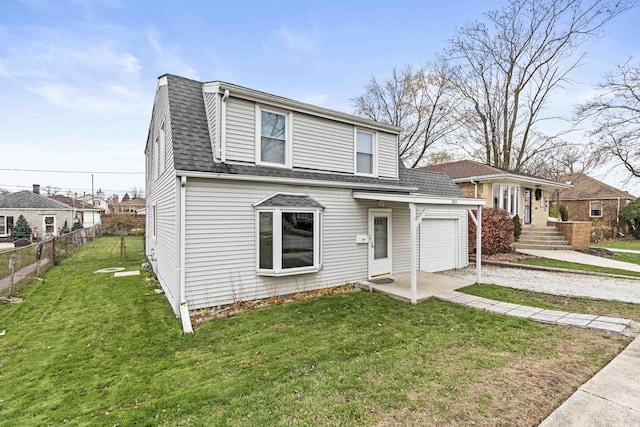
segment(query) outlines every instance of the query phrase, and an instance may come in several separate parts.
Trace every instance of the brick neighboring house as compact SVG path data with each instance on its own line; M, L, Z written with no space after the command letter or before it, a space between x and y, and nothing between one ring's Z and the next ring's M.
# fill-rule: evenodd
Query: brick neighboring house
M554 200L566 205L569 213L569 219L573 221L592 221L592 238L597 239L608 238L627 233L627 225L619 221L618 216L620 209L630 202L636 199L634 195L606 184L583 173L574 173L561 176L558 181L572 184L572 188L563 188L554 196Z

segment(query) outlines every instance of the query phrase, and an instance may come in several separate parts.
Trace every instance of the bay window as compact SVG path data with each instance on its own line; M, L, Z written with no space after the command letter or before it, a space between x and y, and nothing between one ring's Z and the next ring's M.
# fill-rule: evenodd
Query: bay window
M320 247L321 213L320 209L293 208L287 207L261 208L257 209L258 237L258 254L257 259L258 273L266 275L284 275L317 271L321 265Z
M493 184L492 191L493 208L506 209L512 217L520 213L519 205L520 199L520 187L516 185L498 184Z

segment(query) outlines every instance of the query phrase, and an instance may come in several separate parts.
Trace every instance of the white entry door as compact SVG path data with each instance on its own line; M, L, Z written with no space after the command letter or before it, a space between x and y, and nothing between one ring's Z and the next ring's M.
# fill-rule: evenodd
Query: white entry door
M391 210L373 209L369 211L369 277L388 275L392 274L392 259Z

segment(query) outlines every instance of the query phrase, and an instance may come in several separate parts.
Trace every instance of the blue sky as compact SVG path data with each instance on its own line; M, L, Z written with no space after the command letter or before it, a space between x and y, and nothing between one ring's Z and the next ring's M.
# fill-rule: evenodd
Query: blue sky
M221 80L351 113L353 109L351 99L361 94L371 76L383 78L395 67L420 64L432 59L459 26L482 15L485 10L502 7L505 1L377 1L269 2L69 0L4 0L0 6L0 187L13 191L30 188L33 183L88 193L91 189L91 175L1 170L5 169L79 171L94 172L95 186L110 194L144 186L144 149L157 77L168 72L204 81ZM640 57L640 39L635 25L640 21L640 10L634 8L608 25L602 37L591 41L580 51L586 53L584 64L572 76L575 81L555 96L551 111L569 114L574 103L586 99L592 93L591 84L630 56ZM602 170L597 177L640 194L638 183L620 184L621 174Z

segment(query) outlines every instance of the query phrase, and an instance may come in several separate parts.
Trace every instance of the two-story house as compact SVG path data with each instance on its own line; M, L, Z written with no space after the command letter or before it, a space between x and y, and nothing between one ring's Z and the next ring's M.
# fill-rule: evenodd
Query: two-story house
M172 75L159 77L146 147L146 253L175 312L182 317L184 330L190 332L189 311L228 305L240 300L253 300L278 295L285 295L401 273L411 273L412 299L415 303L416 270L439 271L468 266L467 229L470 209L481 209L484 200L469 198L444 174L405 169L398 157L397 145L400 128L220 81L204 83Z

